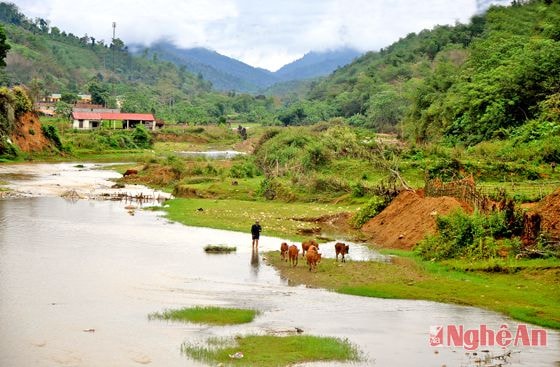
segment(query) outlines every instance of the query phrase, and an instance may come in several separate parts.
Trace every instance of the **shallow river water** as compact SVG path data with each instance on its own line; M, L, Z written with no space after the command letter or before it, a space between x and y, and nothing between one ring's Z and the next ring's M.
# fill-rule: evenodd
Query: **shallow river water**
M168 221L155 211L136 210L132 216L124 206L131 204L118 201L66 200L52 194L71 187L71 182L88 182L90 186L99 185L115 173L94 169L78 169L66 163L49 169L66 170L70 179L55 183L60 188L45 195L45 183L35 192L25 180L41 180L40 176L15 175L13 170L26 170L27 166L0 166L0 181L10 181L14 188L23 187L30 197L0 200L0 366L203 366L180 353L182 343L202 343L207 337L255 333L281 332L299 327L307 334L347 338L363 352L363 360L356 363L315 363L308 366L475 366L475 357L463 348L435 348L429 346L429 333L431 325L464 325L469 328L478 328L481 323L496 330L505 323L513 330L519 323L501 315L480 309L422 301L393 300L348 296L322 290L288 285L260 254L252 254L249 234L245 233L190 227ZM168 309L195 305L216 305L259 309L261 313L252 323L239 326L213 327L148 320L148 314ZM558 366L560 359L560 337L558 332L547 330L547 347L480 348L494 355L513 352L504 366ZM225 255L206 254L202 248L208 244L224 244L238 247L236 253ZM261 238L261 251L278 248L282 239L266 237ZM377 256L362 248L352 259Z

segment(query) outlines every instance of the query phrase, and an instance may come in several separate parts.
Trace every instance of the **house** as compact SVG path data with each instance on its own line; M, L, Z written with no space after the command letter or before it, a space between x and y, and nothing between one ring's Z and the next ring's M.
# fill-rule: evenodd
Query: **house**
M156 126L156 120L152 114L126 113L104 112L79 112L75 111L72 112L73 128L78 129L94 129L100 127L103 121L113 121L113 128L115 128L115 121L122 121L122 128L125 129L133 128L142 123L148 130L155 130Z

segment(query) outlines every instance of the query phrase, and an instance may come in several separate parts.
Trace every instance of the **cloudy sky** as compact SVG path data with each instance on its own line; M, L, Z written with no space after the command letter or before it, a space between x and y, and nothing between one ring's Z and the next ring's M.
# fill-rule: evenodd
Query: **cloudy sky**
M89 1L63 0L12 0L28 18L40 17L50 21L51 25L79 36L86 34L109 43L112 36L112 22L116 22L116 36L128 44L136 43L149 44L160 39L167 39L182 47L206 47L254 66L266 68L273 71L311 51L321 51L347 46L363 51L375 50L388 45L409 33L432 27L437 24L453 24L457 21L466 22L477 10L477 1L473 0L279 0L103 0Z

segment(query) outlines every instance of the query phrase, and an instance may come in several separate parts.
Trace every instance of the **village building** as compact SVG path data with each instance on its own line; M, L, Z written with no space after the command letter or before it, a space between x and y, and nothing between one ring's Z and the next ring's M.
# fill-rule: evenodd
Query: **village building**
M128 113L104 112L86 112L72 111L73 128L78 129L92 129L99 128L103 121L110 121L113 128L117 128L117 121L122 122L122 129L130 129L134 128L140 123L150 130L155 130L156 126L156 120L152 114Z

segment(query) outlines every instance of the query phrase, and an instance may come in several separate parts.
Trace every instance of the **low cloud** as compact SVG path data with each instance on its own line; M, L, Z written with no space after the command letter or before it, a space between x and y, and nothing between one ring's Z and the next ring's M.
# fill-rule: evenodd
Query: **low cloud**
M127 43L138 43L148 45L160 39L167 39L182 47L206 47L254 66L275 70L311 51L318 51L346 47L351 47L362 51L377 50L388 45L409 33L432 27L437 24L453 24L457 21L466 22L477 12L477 3L473 0L429 0L421 2L413 2L406 0L293 0L278 1L236 0L190 0L186 1L162 0L155 2L151 0L99 0L95 2L79 2L72 0L19 0L17 5L30 18L40 17L50 20L51 24L79 36L86 34L109 43L112 36L112 21L117 23L116 35Z

